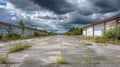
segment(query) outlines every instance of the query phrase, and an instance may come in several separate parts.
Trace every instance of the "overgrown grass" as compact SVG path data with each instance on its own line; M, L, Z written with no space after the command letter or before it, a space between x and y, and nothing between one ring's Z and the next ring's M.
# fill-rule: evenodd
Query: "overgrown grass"
M25 35L15 34L17 33L5 34L0 34L0 41L7 41L11 40L24 39L30 38L33 37L31 38L37 37L41 37L54 35L54 33L50 32L52 33L47 32L49 33L44 33L42 34L38 33L34 33L34 36Z
M114 64L116 63L111 61L106 64Z
M8 52L5 56L1 57L0 58L0 64L5 64L8 59L9 56Z
M111 39L100 37L94 37L94 41L100 43L107 43L119 45L120 44L120 40L116 39Z
M26 48L27 48L31 47L31 45L21 42L16 43L13 47L10 48L9 53L20 51Z
M83 36L72 36L78 38L85 40L88 40L94 42L100 43L111 44L120 45L120 40L118 39L112 39L104 37L94 36L96 37ZM90 45L89 43L88 45ZM87 45L87 44L86 43L86 45Z

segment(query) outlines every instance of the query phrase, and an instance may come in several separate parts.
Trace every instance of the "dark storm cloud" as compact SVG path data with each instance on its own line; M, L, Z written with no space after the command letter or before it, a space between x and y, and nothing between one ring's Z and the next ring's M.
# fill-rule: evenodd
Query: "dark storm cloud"
M45 15L47 16L38 16L34 18L37 18L49 20L64 20L68 18L68 17L65 16L65 17L59 15L59 17L57 16L51 16Z
M11 19L12 16L8 13L9 12L4 9L0 8L0 21L11 23L9 21L13 22Z
M87 1L83 3L85 4L83 7L78 7L78 12L83 15L90 15L94 13L104 13L102 14L116 11L119 11L120 9L120 5L119 7L120 1L120 0L91 0L93 1L89 0L85 0ZM82 4L82 3L81 2L81 4ZM86 4L86 3L87 3L88 4ZM79 5L78 4L78 6L79 6Z
M72 5L69 3L65 1L67 0L43 0L45 1L41 0L30 0L32 1L37 4L38 4L43 7L50 10L51 11L52 11L57 14L63 14L73 11L74 9Z
M14 5L14 6L23 10L43 10L44 8L48 10L52 11L57 14L65 14L69 12L75 11L79 11L77 12L83 15L90 15L94 13L105 13L112 12L120 10L120 5L119 7L120 1L120 0L91 0L93 1L89 0L85 0L87 1L85 2L83 7L76 7L82 4L81 3L79 4L75 4L73 0L74 5L65 0L23 0L25 1L17 0L6 0L10 2ZM87 3L89 4L86 4Z
M75 25L79 24L86 25L84 24L89 24L95 22L95 20L90 20L92 19L88 16L80 15L76 13L74 13L74 17L72 13L72 17L69 24L77 24Z
M40 10L40 7L39 6L34 4L28 0L21 0L23 1L19 0L6 0L11 3L15 6L15 7L25 11L30 11L28 10L32 11L36 10Z
M32 25L30 26L33 27L38 27L49 30L55 32L57 32L63 30L63 31L68 30L68 29L77 25L78 26L94 23L94 22L102 20L100 18L102 17L104 19L120 13L120 0L82 0L81 1L81 2L78 2L79 1L81 0L79 0L21 0L23 1L19 0L5 0L13 4L17 9L24 10L23 12L26 11L35 11L37 12L42 11L43 13L36 16L35 17L31 19L30 17L29 20L27 15L27 19L22 19L25 20L26 24ZM6 16L9 15L9 14L3 11L0 15L1 15L0 20L5 20L4 18L8 18L7 20L8 21L10 20L10 16L8 17ZM60 15L62 15L66 16L64 15L68 14L68 17L64 17L62 16L60 18ZM38 21L40 22L42 22L37 24L37 22ZM53 22L51 23L46 23L48 22ZM52 24L53 23L53 28L52 26L51 24ZM86 2L82 2L83 1L85 1ZM42 19L40 20L38 20L38 19ZM71 1L73 2L68 2ZM45 12L43 11L46 10ZM31 16L33 17L32 14ZM19 15L18 18L20 17ZM6 15L4 15L5 13ZM109 13L109 17L108 15ZM23 16L22 18L24 18ZM37 19L37 20L37 21L35 20ZM45 23L44 21L45 21L46 21ZM62 24L61 22L62 20ZM54 14L51 14L52 13ZM42 15L43 14L43 17Z
M117 4L112 4L113 2L113 0L112 1L110 0L92 0L94 1L90 3L92 4L96 7L95 11L96 9L96 12L104 13L109 12L111 12L119 10L117 7L116 9L114 5L115 5Z

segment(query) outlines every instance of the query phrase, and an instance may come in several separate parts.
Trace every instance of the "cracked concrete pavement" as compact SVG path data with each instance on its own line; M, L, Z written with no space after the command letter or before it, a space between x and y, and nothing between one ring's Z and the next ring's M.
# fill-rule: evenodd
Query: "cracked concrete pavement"
M47 37L37 38L22 40L21 41L29 43L33 45L32 47L18 52L12 53L9 56L9 61L8 59L7 64L1 64L0 67L8 66L13 67L120 67L120 46L111 45L107 45L107 46L103 44L97 43L93 43L93 45L89 46L85 45L85 42L89 42L90 41L86 41L76 38L74 38L62 35L56 35L58 36L53 36ZM13 41L5 43L0 43L2 46L0 49L0 55L3 55L8 52L10 47L14 45L13 44L20 41L20 40L16 41ZM62 47L63 53L65 57L67 60L67 64L57 64L59 65L54 64L52 64L56 62L56 58L60 56L60 45L62 42ZM92 62L94 63L90 64L89 63L87 57L89 55L91 55L93 57Z

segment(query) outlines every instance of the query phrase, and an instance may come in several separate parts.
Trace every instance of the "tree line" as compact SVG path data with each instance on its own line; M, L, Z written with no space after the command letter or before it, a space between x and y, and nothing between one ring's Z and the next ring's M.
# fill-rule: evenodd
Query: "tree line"
M79 27L74 27L70 28L68 32L65 33L65 35L82 35L83 28L81 27L77 28Z

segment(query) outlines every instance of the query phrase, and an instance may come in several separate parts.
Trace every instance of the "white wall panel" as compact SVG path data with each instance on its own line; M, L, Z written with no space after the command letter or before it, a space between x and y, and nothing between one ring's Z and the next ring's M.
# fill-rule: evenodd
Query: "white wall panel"
M86 36L88 34L86 32L88 31L85 29L83 29L83 36Z
M116 28L116 20L114 20L106 22L106 30L108 30Z
M87 29L87 36L93 36L93 26L89 27Z
M102 36L102 33L104 29L104 24L102 24L94 26L94 36Z

